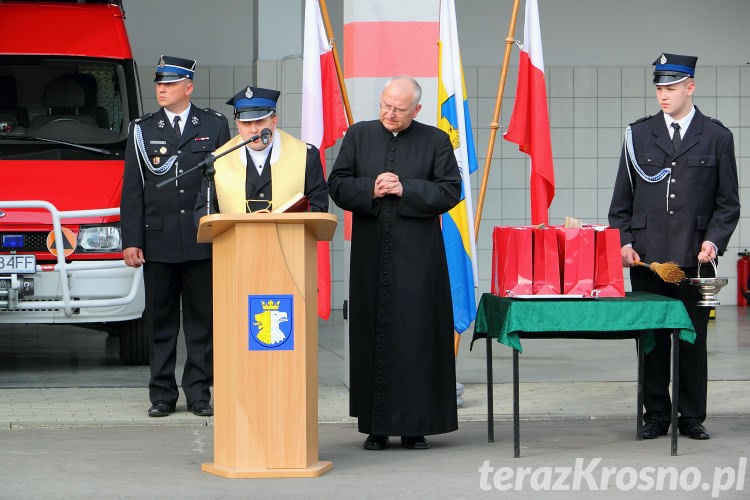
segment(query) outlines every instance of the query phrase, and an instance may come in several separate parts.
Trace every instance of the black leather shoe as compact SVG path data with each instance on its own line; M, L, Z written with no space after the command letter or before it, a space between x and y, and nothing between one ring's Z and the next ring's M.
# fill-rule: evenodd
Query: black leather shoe
M209 417L213 415L213 409L208 402L204 401L196 401L189 405L188 406L188 410L192 412L194 415L204 417Z
M409 449L429 449L430 445L427 441L424 436L401 436L401 447Z
M664 424L664 423L658 421L653 420L644 422L643 431L643 439L654 439L667 434L669 423Z
M171 405L164 401L155 401L152 405L148 412L148 417L162 417L167 416L175 411L175 405Z
M363 447L366 450L381 450L389 448L389 441L388 436L380 435L370 434L364 442Z
M702 424L698 422L693 421L679 427L679 431L681 435L685 435L692 439L701 440L705 440L710 439L710 435Z

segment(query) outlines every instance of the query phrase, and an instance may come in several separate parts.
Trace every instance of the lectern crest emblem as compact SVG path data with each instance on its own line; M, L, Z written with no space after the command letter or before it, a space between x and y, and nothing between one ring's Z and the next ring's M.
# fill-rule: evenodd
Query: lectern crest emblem
M293 295L248 295L249 350L294 350L293 305Z

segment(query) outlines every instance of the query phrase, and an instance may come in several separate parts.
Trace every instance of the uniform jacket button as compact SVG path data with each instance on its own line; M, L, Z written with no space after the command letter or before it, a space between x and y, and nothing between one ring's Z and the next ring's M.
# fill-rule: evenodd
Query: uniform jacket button
M678 162L674 161L671 163L671 167L672 165L673 167L677 165L677 163Z
M180 212L181 214L185 214L185 210L183 209L184 210L180 210Z
M677 196L673 193L671 195L670 193L670 198L673 199Z
M264 198L264 193L260 193L259 196L260 198Z

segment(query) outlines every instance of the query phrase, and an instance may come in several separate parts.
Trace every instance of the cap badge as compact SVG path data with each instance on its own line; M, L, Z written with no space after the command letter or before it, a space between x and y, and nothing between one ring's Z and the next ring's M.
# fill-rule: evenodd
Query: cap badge
M166 154L167 152L167 150L166 146L162 146L159 151L162 154Z
M158 66L163 69L165 66L165 62L163 58L163 56L161 56L159 60L159 62Z
M248 86L245 93L246 98L251 99L253 96L253 92L249 86Z
M660 63L662 64L666 64L667 63L667 59L665 55L663 54L662 54L660 59Z

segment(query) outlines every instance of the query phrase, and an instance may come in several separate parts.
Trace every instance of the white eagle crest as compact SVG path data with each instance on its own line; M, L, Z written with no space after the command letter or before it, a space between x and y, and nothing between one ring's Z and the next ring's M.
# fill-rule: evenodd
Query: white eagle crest
M286 336L280 327L280 323L288 321L287 312L275 310L266 310L261 313L255 315L255 321L254 325L258 327L258 332L257 337L263 344L270 345L278 344L286 339Z

